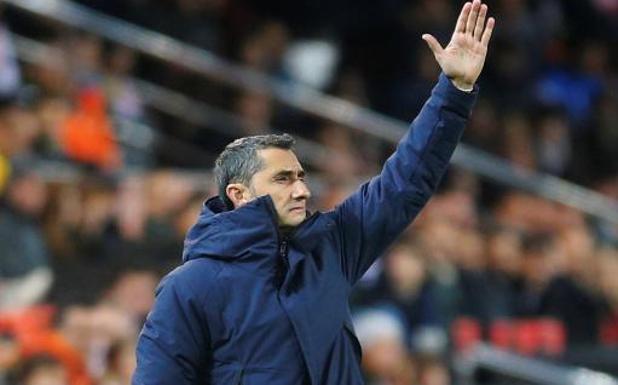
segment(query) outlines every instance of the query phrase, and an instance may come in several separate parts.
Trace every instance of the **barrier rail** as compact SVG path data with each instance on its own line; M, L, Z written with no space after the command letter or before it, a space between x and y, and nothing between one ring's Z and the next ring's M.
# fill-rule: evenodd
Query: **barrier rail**
M460 385L474 385L474 375L478 369L482 369L497 373L507 377L539 385L618 385L618 380L607 374L579 367L571 367L559 365L541 360L524 357L483 344L478 344L472 351L463 353L455 359L454 369Z

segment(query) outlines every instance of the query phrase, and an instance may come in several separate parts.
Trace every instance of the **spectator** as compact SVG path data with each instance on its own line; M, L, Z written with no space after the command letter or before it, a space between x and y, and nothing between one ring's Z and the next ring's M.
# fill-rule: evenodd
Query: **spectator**
M572 154L573 150L570 129L567 118L558 112L546 112L538 119L536 128L538 135L535 145L535 157L538 161L538 166L540 170L557 176L565 176L572 160Z
M444 220L434 220L424 224L420 231L420 238L422 247L425 251L431 280L434 284L434 289L437 311L440 315L445 325L449 325L455 317L459 314L461 301L462 300L460 288L460 273L455 263L456 259L456 250L457 228L452 224Z
M282 61L289 39L289 33L285 25L273 21L266 22L259 26L254 32L249 34L241 45L240 50L240 57L241 61L250 67L261 71L275 75L282 75Z
M18 385L69 385L68 375L62 364L54 358L46 355L40 355L31 357L24 361L16 371L14 378L13 384Z
M100 383L102 385L130 385L131 381L131 377L136 366L135 357L135 341L132 339L125 339L115 343L109 350L107 360L107 371Z
M240 118L242 123L242 135L254 135L268 133L273 112L273 102L270 96L266 94L257 92L245 92L240 95L236 105L236 111Z
M505 228L500 228L489 232L486 245L486 250L488 261L488 268L485 274L488 286L484 300L487 306L486 313L487 320L491 321L499 319L510 318L514 316L516 292L517 284L519 280L521 272L522 255L522 244L521 235L517 232L511 229Z
M555 242L553 238L550 234L539 234L530 234L524 241L522 252L522 281L516 302L516 315L524 317L531 317L541 315L543 295L549 284L556 274L555 260L551 258L556 256Z
M551 316L563 322L566 328L569 345L581 345L592 344L597 340L599 323L600 309L599 303L596 297L560 268L560 261L565 258L554 237L545 235L535 235L527 240L524 247L523 282L517 305L517 309L520 316Z
M0 331L0 385L9 385L8 382L9 378L7 378L10 372L17 364L20 358L20 345L13 333L9 331Z
M110 114L120 138L125 138L122 148L124 161L127 165L135 167L146 167L152 162L151 155L153 149L152 130L147 124L146 113L143 98L131 76L137 60L135 52L123 46L114 46L109 56L106 75L104 84L106 99L110 101Z
M443 360L433 357L422 359L418 366L419 376L419 385L448 385L452 383L451 374L448 367Z
M52 274L49 266L47 246L41 226L41 216L47 202L47 187L36 172L27 164L21 163L13 166L12 175L0 211L0 270L0 280L2 287L0 298L0 309L20 308L29 306L39 301L44 297L52 282Z
M76 109L67 119L64 123L61 138L63 149L67 156L73 160L95 166L106 171L113 171L118 169L122 164L121 154L119 150L118 141L114 130L106 111L106 99L99 88L90 88L82 90L78 97L78 105Z
M135 325L140 324L144 321L154 301L154 294L158 278L154 273L145 270L141 271L129 271L122 273L109 290L104 298L108 304L118 309L133 320Z
M320 169L326 170L335 175L344 175L351 177L358 175L362 175L369 167L361 161L359 162L360 155L357 149L357 145L353 141L352 133L343 127L332 124L326 124L321 127L318 136L320 142L332 150L321 160Z
M384 272L379 284L365 297L373 297L372 306L380 305L393 307L401 314L406 337L403 341L408 341L413 350L420 350L443 351L446 339L442 321L435 303L436 302L433 284L428 275L425 258L423 260L423 251L418 245L402 242L392 248L384 260ZM439 346L423 346L424 338L429 333L438 334L436 341ZM415 341L419 345L414 345Z
M404 327L396 315L386 310L374 309L370 308L357 314L353 320L357 335L364 353L362 365L366 375L368 385L405 385L413 383L415 374L411 359L403 341L405 334Z

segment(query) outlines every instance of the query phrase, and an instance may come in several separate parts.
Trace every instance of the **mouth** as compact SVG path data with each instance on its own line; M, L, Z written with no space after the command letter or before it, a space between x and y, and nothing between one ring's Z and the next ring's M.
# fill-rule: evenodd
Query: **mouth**
M305 213L305 211L306 211L304 207L293 207L295 208L291 208L289 211L293 213Z

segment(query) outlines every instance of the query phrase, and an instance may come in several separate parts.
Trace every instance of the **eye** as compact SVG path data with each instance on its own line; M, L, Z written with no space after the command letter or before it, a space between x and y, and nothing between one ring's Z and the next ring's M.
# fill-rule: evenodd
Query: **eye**
M274 182L287 182L289 179L289 177L285 175L278 175L280 176L275 176L274 180L276 181Z

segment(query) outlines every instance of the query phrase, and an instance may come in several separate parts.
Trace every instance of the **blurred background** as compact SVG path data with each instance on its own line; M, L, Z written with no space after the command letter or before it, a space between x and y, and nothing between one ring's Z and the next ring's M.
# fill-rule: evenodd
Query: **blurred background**
M287 131L298 138L297 153L310 174L314 210L329 210L377 171L431 92L440 71L420 35L428 31L446 45L462 2L447 0L294 0L3 0L0 9L0 385L128 385L135 363L134 342L152 302L158 279L179 264L184 234L196 219L203 201L216 192L210 172L214 159L226 144L238 136ZM615 384L618 371L618 0L492 0L487 2L497 22L480 85L481 93L454 163L434 198L397 244L367 272L351 297L355 327L364 351L363 365L368 385L531 384Z

